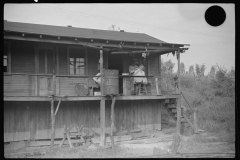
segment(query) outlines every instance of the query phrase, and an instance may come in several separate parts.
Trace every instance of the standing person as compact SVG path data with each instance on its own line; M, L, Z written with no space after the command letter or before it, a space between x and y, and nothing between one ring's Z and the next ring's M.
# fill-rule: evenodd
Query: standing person
M134 77L134 86L136 96L139 91L139 87L137 87L143 83L143 85L145 85L149 82L147 82L147 78L145 77ZM145 76L145 72L143 71L144 67L144 66L145 65L141 64L140 63L139 68L136 69L134 73L134 76Z
M130 75L134 75L135 70L139 67L139 65L138 67L139 63L137 59L135 59L133 64L129 66L129 71ZM131 95L135 94L134 87L135 89L134 84L134 79L132 76L130 79L131 93Z

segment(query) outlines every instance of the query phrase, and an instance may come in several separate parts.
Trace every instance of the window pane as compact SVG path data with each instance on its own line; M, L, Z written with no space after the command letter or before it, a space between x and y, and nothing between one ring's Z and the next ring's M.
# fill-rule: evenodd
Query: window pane
M70 74L73 75L74 73L74 69L72 68L70 68Z
M72 48L71 47L69 56L70 58L70 70L72 69L73 71L69 71L74 74L74 69L75 70L75 74L80 75L78 74L83 75L84 73L84 57L85 53L83 49L76 48Z
M84 69L80 69L80 74L85 74L84 71Z

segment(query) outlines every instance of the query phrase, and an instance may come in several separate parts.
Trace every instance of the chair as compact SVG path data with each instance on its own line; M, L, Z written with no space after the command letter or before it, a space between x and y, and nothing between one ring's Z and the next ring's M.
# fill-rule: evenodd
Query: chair
M138 95L143 95L144 92L147 96L148 95L147 88L146 90L146 85L141 82L140 83L136 83L137 85L138 91Z

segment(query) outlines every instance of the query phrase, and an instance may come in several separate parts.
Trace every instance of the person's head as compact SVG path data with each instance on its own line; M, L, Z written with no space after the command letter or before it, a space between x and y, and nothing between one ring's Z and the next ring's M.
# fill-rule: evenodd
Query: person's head
M137 59L134 60L134 65L139 65L139 63Z
M144 65L142 64L140 64L139 67L142 71L144 69Z

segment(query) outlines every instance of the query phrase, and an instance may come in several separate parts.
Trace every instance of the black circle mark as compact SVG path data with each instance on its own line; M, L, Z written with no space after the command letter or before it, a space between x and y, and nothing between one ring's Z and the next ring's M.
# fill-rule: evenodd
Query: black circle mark
M208 24L212 26L219 26L224 23L224 22L226 18L226 14L223 8L219 6L215 5L210 7L206 10L205 15L205 19Z

